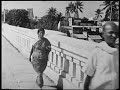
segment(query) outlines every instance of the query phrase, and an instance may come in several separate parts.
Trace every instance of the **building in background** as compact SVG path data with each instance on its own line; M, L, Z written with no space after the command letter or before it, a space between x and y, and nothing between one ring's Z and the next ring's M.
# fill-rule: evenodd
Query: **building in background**
M9 12L8 9L4 9L4 11L2 13L2 19L5 23L5 17L8 12Z
M29 19L33 19L34 18L33 9L34 8L28 8L27 11L28 11L28 15Z
M41 18L42 17L35 16L34 19L35 21L39 21Z
M9 12L8 9L4 9L6 14Z

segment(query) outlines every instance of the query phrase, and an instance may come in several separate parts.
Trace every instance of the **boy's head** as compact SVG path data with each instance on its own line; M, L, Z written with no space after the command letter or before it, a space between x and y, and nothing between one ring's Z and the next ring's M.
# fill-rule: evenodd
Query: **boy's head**
M116 39L118 36L119 30L118 32L118 27L114 22L108 21L110 22L106 22L103 26L103 31L102 35L105 41L108 45L113 46L115 43Z

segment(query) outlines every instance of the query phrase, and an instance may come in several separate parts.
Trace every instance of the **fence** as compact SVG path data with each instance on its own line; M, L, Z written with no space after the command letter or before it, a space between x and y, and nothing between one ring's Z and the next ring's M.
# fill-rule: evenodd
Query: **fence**
M47 67L45 71L45 74L53 80L58 87L60 87L64 89L78 89L76 88L82 89L83 87L84 80L86 76L82 71L82 70L88 59L88 57L89 55L96 45L96 43L90 42L84 40L80 40L69 37L66 36L66 35L59 32L55 31L46 30L45 38L46 37L50 41L52 45L52 49L49 55L49 59ZM13 26L6 24L2 24L2 35L3 35L19 50L24 56L28 58L29 56L30 50L32 46L33 42L34 44L36 40L37 41L37 32L35 29L34 31L29 29Z

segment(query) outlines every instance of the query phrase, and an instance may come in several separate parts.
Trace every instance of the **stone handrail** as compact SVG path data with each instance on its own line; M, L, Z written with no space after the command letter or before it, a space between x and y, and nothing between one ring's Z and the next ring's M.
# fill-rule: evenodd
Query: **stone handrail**
M52 50L51 51L49 55L49 58L47 70L45 70L46 73L57 85L63 88L69 89L73 88L75 89L77 88L82 89L83 87L83 83L86 75L82 72L82 70L88 59L88 57L92 50L95 48L96 44L96 43L88 41L76 39L69 37L68 37L64 34L60 32L56 31L46 30L46 32L45 36L51 43ZM29 56L30 50L32 46L37 40L37 30L32 30L24 28L13 26L6 24L2 24L2 35L3 35L19 50L24 56L28 58ZM60 85L59 84L60 78L62 78L62 82L60 82ZM61 86L61 84L62 84L64 85ZM47 71L48 69L48 73Z

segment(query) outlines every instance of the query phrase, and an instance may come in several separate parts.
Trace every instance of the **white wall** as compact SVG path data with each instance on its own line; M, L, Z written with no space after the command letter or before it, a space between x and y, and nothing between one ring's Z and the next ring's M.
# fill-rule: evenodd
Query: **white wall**
M56 85L57 85L64 88L65 89L70 89L75 88L73 89L79 88L83 89L83 83L85 76L85 75L82 71L83 68L88 59L88 57L96 45L96 43L83 40L76 39L69 37L65 36L67 35L63 33L57 31L45 30L46 33L45 36L51 43L52 45L52 49L49 55L48 67L46 69L44 73L54 81ZM2 24L2 35L4 35L14 46L20 50L23 55L28 58L29 56L30 50L32 46L37 40L37 30L32 30L24 28L13 26L11 26L7 24Z

